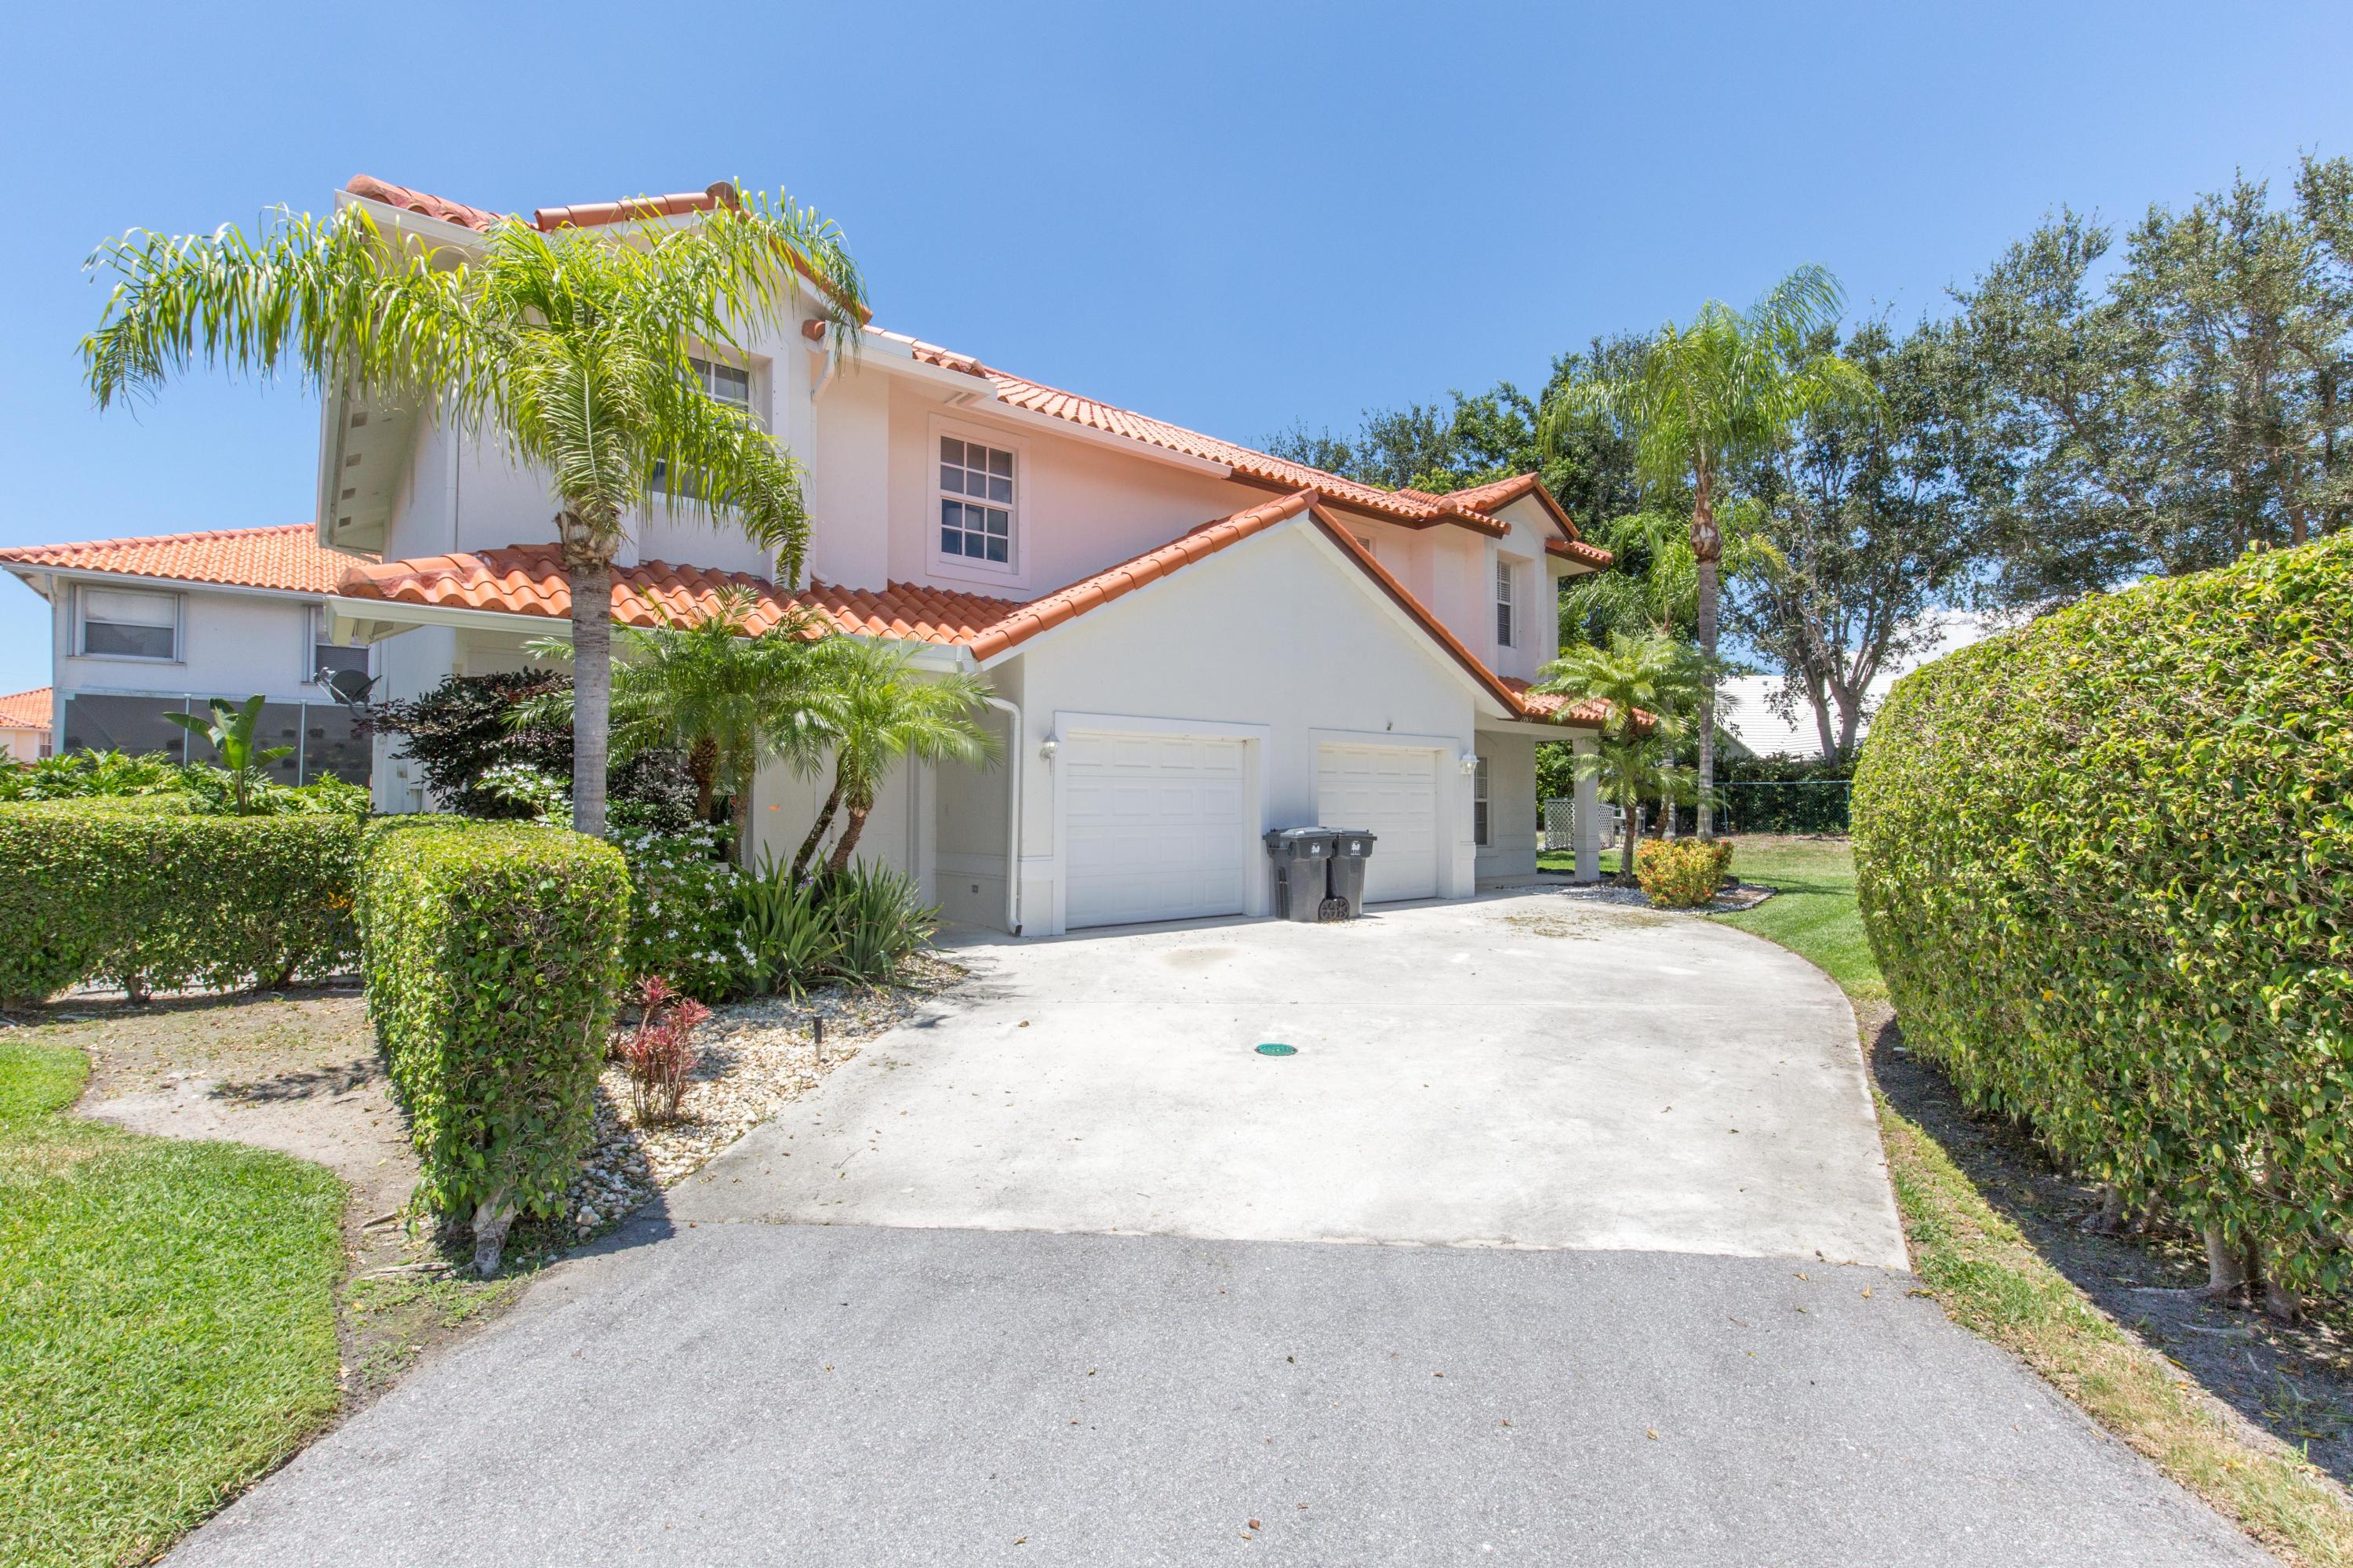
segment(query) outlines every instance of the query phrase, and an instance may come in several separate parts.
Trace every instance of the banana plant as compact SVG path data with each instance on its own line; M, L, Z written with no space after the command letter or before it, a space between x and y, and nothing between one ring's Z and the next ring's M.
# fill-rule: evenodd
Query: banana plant
M208 700L208 715L168 714L164 716L185 730L211 741L229 779L236 815L254 814L250 794L260 768L292 754L293 747L255 747L254 736L266 699L256 694L240 705L217 697Z

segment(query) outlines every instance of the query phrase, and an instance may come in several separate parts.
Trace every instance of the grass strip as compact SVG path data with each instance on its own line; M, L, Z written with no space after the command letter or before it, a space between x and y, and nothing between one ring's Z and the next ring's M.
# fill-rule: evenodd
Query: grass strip
M79 1050L0 1041L0 1565L107 1565L146 1561L290 1454L338 1409L335 1290L343 1265L339 1224L344 1195L337 1177L302 1160L239 1145L150 1139L60 1115L80 1093L88 1065Z

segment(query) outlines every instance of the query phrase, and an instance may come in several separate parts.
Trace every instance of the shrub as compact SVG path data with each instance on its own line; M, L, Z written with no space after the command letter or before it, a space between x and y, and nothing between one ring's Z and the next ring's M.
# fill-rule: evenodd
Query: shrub
M916 880L887 866L860 862L819 882L840 949L831 967L841 979L876 985L891 982L903 959L928 946L937 928L937 908L922 904Z
M1729 841L1689 838L1668 841L1639 840L1635 849L1636 877L1652 906L1672 908L1699 907L1711 902L1721 885L1729 863L1733 846Z
M2126 1203L2161 1202L2214 1235L2221 1263L2255 1245L2273 1250L2275 1278L2295 1288L2353 1284L2353 535L2092 600L1938 661L1898 683L1878 716L1854 789L1862 918L1913 1046L1942 1065L1971 1103L2026 1120L2061 1157L2114 1186Z
M0 802L73 799L99 796L147 796L174 793L180 787L182 767L161 753L130 756L119 751L78 750L26 763L0 758Z
M661 975L685 994L706 1001L719 1001L743 989L751 973L754 955L741 932L735 892L742 874L716 858L723 835L716 828L698 823L681 834L621 833L617 840L627 862L633 892L631 919L624 951L624 971L630 979Z
M635 1116L642 1126L677 1120L686 1084L701 1056L691 1039L694 1029L711 1016L708 1007L676 991L659 977L646 977L632 988L631 1000L640 1012L637 1025L618 1036L615 1045L630 1082Z
M194 813L181 796L0 804L0 998L31 1001L87 980L121 987L137 1000L156 990L281 984L348 968L357 955L351 905L363 826L358 817L343 812L240 818Z
M371 1019L422 1160L421 1197L445 1214L471 1210L479 1270L493 1272L512 1214L554 1212L591 1139L595 1084L609 1031L629 903L628 871L612 845L561 830L414 817L376 829L364 862L358 905Z
M792 884L787 864L764 855L758 875L741 878L735 887L735 915L744 948L748 954L746 978L753 989L764 992L784 991L797 999L827 976L840 953L842 943L820 883Z

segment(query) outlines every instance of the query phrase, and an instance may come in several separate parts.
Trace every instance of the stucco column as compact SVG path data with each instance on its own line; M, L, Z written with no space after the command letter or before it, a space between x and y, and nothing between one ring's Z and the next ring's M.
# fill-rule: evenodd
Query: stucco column
M1597 779L1590 768L1598 748L1595 736L1580 734L1570 742L1578 766L1574 784L1574 832L1575 880L1581 884L1599 881L1600 838L1603 817Z

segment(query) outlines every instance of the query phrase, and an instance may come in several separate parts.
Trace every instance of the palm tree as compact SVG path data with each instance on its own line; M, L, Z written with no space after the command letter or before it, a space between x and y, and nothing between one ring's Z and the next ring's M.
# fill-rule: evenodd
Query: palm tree
M282 215L256 238L227 227L210 236L170 238L138 231L101 246L89 264L117 280L99 328L82 343L88 382L100 408L200 363L267 377L289 369L317 388L417 402L464 429L495 436L519 462L549 476L568 587L575 673L574 793L575 827L593 835L604 830L611 666L611 574L629 519L655 501L708 522L733 525L777 553L780 577L797 583L808 534L797 465L745 410L708 395L690 355L741 352L735 335L777 328L795 313L805 279L814 285L838 343L852 344L863 308L860 274L834 225L783 198L728 199L694 224L623 232L566 228L545 234L516 218L501 219L470 255L386 234L356 205L322 219Z
M1645 349L1634 371L1621 377L1576 379L1564 386L1542 412L1539 437L1548 458L1560 450L1579 427L1598 414L1614 418L1632 431L1638 475L1651 491L1691 489L1690 547L1696 572L1695 629L1703 660L1698 708L1699 836L1712 838L1715 664L1718 637L1719 567L1725 548L1717 514L1740 470L1773 452L1799 418L1834 404L1868 401L1870 381L1855 366L1811 344L1839 320L1842 293L1829 271L1810 264L1793 272L1744 313L1711 300L1686 327L1669 322Z
M1690 652L1673 638L1660 633L1634 636L1618 633L1606 649L1584 643L1569 647L1544 670L1537 690L1562 694L1577 701L1600 701L1606 707L1599 748L1591 763L1580 758L1579 767L1598 774L1606 788L1616 791L1624 814L1619 881L1632 880L1635 824L1641 795L1663 790L1672 795L1672 779L1663 772L1659 747L1683 729L1682 715L1698 702L1702 683Z
M792 864L791 881L798 885L836 815L846 815L846 826L828 860L829 873L846 871L881 784L900 759L993 761L999 748L995 736L971 717L989 691L977 676L957 673L923 678L911 670L909 651L890 642L846 637L828 640L824 676L829 690L822 713L835 757L832 787Z
M757 635L746 631L755 605L749 589L731 588L712 613L690 622L665 615L655 629L622 628L623 657L613 671L611 730L615 748L624 756L664 747L682 752L697 789L697 817L708 821L716 796L724 792L731 801L733 854L739 864L749 863L752 788L762 762L776 758L806 776L822 764L829 733L826 721L828 662L817 637L822 622L814 613L795 608ZM569 690L558 690L515 707L508 721L517 729L564 723L574 704ZM542 657L569 657L568 644L548 639L532 645Z

